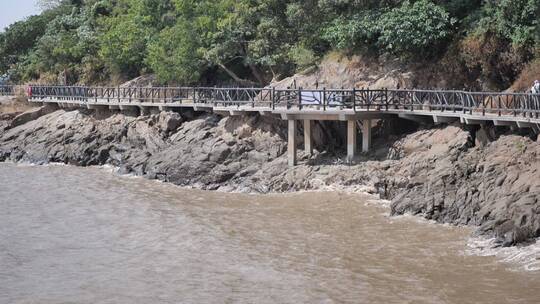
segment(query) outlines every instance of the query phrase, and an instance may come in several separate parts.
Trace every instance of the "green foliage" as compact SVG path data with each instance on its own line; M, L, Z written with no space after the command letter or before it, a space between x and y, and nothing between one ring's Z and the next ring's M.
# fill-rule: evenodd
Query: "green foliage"
M410 57L416 55L422 56L433 54L437 47L442 46L452 33L452 26L455 22L444 8L428 0L421 0L413 3L406 1L394 8L384 7L364 11L360 13L355 13L346 18L336 18L330 22L324 31L323 37L335 48L346 50L366 50L378 48L402 57Z
M533 57L540 44L538 19L540 0L292 0L41 0L41 5L46 8L42 14L14 24L0 34L0 73L10 72L15 79L29 80L41 77L52 79L61 74L71 74L73 82L89 82L127 79L145 73L155 73L161 82L182 84L225 79L251 85L263 85L274 79L310 67L327 53L335 49L356 53L369 51L373 55L388 55L406 60L424 60L442 57L450 45L460 53L468 68L502 84L512 80L521 67Z
M538 17L540 13L540 0L502 0L500 1L487 1L481 8L479 21L476 26L472 28L462 43L461 53L469 69L476 71L482 79L493 84L493 86L502 88L510 86L523 69L533 59L540 45L540 27L538 23Z
M338 18L330 22L329 26L324 30L323 37L325 39L335 48L343 50L360 49L374 45L379 35L377 20L379 21L380 13L376 11L368 11L362 14L357 14L348 19Z
M101 58L105 61L111 72L119 74L123 74L129 77L136 77L144 68L144 60L147 54L147 44L154 32L145 27L141 26L143 19L141 16L119 16L106 21L106 32L101 36L99 41L101 47L99 53Z
M160 33L159 38L150 44L148 56L146 61L151 69L156 73L158 80L165 83L176 82L184 84L194 83L198 81L204 66L202 58L199 53L199 43L197 35L188 24L180 22L173 27L165 29Z
M538 19L540 12L540 0L502 0L500 1L488 1L484 8L484 16L480 23L478 32L484 33L488 31L494 32L501 38L509 40L515 48L529 48L539 41L538 35L540 30Z
M378 44L389 52L402 56L406 56L423 55L432 53L433 49L442 44L451 34L453 25L455 21L451 19L449 14L441 7L428 0L421 0L413 3L406 1L399 7L393 9L382 15L377 24L380 35L378 39Z
M113 11L111 16L103 17L100 21L102 34L100 35L99 42L100 47L99 54L105 63L108 69L111 73L129 78L134 77L145 71L147 67L145 63L148 53L147 47L151 41L159 32L163 28L168 24L172 24L174 20L167 13L173 9L173 5L170 1L152 0L118 0Z
M297 65L299 69L305 69L313 66L317 60L318 59L316 55L315 55L313 51L300 45L299 45L292 47L289 53L289 55L293 62Z
M17 22L8 27L5 32L0 33L0 74L5 73L10 67L23 59L34 47L37 41L45 32L46 26L50 19L49 15L30 16L27 20Z

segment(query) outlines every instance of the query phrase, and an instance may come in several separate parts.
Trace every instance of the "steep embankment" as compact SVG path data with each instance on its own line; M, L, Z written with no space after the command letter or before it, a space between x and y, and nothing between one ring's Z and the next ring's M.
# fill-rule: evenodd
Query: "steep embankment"
M158 115L133 117L118 113L106 114L78 110L68 111L46 108L37 110L14 119L5 116L0 128L0 161L24 161L37 163L60 162L84 166L109 164L121 168L122 172L132 173L177 184L226 191L246 191L262 193L321 189L328 187L347 189L366 189L392 199L392 214L414 213L441 222L479 226L480 233L497 237L503 245L512 245L540 236L540 177L539 164L540 146L528 138L515 135L503 135L491 142L485 130L465 130L456 125L418 130L402 136L381 137L375 141L377 149L371 155L363 156L356 165L348 166L337 161L342 155L323 152L309 158L304 155L298 167L288 169L286 161L286 142L281 121L259 116L231 117L224 118L210 114L179 113L165 112ZM326 136L318 125L315 132L321 137ZM322 150L326 147L319 144L317 149Z
M284 79L272 85L279 88L294 87L311 88L322 87L335 89L344 88L364 88L379 89L386 88L390 89L401 88L456 88L471 87L464 85L473 83L461 69L464 68L448 59L444 65L438 62L418 64L404 63L398 60L392 60L381 57L354 55L349 56L335 52L328 55L319 63L317 67Z

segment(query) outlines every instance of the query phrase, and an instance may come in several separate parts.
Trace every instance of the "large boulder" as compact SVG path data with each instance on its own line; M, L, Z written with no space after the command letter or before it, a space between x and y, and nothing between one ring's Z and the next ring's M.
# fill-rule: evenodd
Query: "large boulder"
M40 117L51 113L57 110L58 106L55 104L46 104L46 105L36 108L27 111L18 115L14 118L12 120L10 124L10 128L13 128L24 124L30 121L35 120Z

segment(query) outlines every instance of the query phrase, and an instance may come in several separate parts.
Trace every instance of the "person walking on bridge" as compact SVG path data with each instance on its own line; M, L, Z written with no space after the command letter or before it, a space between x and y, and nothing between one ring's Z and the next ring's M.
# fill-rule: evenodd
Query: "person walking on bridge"
M535 80L533 85L531 89L531 93L534 94L540 94L540 82L539 80Z

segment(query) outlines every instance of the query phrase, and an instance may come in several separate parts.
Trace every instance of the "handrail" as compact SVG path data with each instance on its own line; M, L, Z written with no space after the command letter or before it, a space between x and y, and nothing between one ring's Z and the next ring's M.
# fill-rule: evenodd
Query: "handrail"
M13 85L0 85L0 96L10 96L15 95L15 86Z
M466 113L522 116L538 118L540 114L540 95L528 93L484 92L473 92L457 90L379 89L358 88L350 89L316 89L292 88L281 89L273 87L257 88L182 87L105 87L30 85L28 92L31 100L71 100L86 103L123 103L199 104L217 107L238 107L242 106L295 109L301 110L314 109L325 111L331 110L378 111L404 110L411 111L448 111Z

